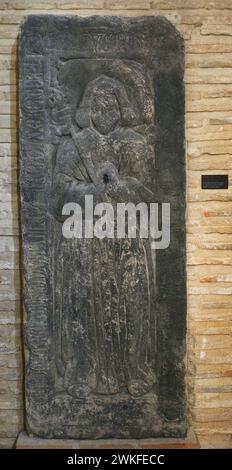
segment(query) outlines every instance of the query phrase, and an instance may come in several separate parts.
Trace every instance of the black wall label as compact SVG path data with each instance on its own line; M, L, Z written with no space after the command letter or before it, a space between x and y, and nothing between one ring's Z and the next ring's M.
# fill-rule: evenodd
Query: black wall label
M228 175L202 175L201 184L201 188L204 189L228 189Z

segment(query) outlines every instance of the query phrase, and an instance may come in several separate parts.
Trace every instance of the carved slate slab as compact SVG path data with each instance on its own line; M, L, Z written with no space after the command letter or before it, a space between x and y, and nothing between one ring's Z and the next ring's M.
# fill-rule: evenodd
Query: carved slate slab
M132 438L184 436L186 432L186 410L184 361L186 325L185 219L184 89L183 84L184 59L182 39L172 25L162 17L121 18L117 17L77 17L29 16L22 26L20 53L20 123L22 228L23 236L27 431L33 435L49 438ZM62 234L62 208L65 203L77 201L84 211L84 199L87 194L92 196L94 203L105 201L115 204L119 202L171 202L171 244L164 250L152 250L149 239L65 239Z

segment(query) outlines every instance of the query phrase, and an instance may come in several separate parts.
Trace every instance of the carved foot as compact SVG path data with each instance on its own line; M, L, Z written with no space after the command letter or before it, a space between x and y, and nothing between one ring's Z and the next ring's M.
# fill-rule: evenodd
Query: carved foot
M131 380L129 384L127 386L128 391L132 396L137 397L142 396L150 391L152 387L152 384L150 384L141 379L136 379L138 380Z
M144 370L139 369L138 374L138 376L131 379L127 386L128 391L132 396L137 397L141 396L147 393L151 390L153 386L156 382L156 377L154 372L149 366L145 366Z
M74 385L72 385L67 388L68 394L74 397L85 397L89 395L90 391L90 390L87 384L83 383L78 383Z

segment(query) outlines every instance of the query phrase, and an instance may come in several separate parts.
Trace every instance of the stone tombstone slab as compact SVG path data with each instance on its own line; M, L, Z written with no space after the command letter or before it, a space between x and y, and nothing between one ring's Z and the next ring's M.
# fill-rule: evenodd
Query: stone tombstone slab
M22 232L23 236L27 430L32 435L47 438L113 438L184 437L186 432L185 371L184 366L186 322L184 105L184 56L182 39L172 24L162 17L127 18L98 16L86 18L35 15L27 18L21 28L20 49L20 124ZM113 208L119 202L171 203L171 242L166 249L152 249L150 238L65 238L62 232L63 222L68 218L61 214L64 204L74 202L83 210L83 220L88 220L85 195L90 195L94 206L100 202L110 202Z

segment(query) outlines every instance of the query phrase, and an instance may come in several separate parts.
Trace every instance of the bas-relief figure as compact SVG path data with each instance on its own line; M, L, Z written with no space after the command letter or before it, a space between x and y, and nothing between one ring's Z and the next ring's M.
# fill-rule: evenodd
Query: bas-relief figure
M150 329L150 323L155 324L155 283L151 249L149 240L133 239L116 239L64 239L59 221L63 205L68 202L77 202L84 206L84 195L94 195L94 202L109 202L114 205L118 202L153 202L155 196L146 186L149 182L150 166L154 164L154 153L143 136L129 127L133 116L133 111L122 83L103 75L89 82L75 116L77 125L70 129L70 137L65 138L58 148L53 176L52 195L52 205L54 217L59 222L54 224L54 287L56 295L54 310L54 335L56 339L56 350L57 383L62 384L67 393L79 396L91 393L106 394L114 394L125 391L134 396L140 396L150 391L155 383L155 372L152 367Z
M182 436L186 433L184 380L185 302L184 211L185 181L184 177L182 43L174 28L163 18L122 19L118 18L63 18L31 16L23 27L21 51L21 156L22 217L25 267L25 307L28 317L26 328L26 346L29 351L26 383L28 432L44 437L72 437L76 438ZM94 203L109 202L115 207L118 202L172 202L172 244L165 254L153 253L149 239L87 238L65 239L62 233L62 209L65 203L76 202L85 208L85 195L92 195ZM31 96L31 106L26 105L27 96Z

